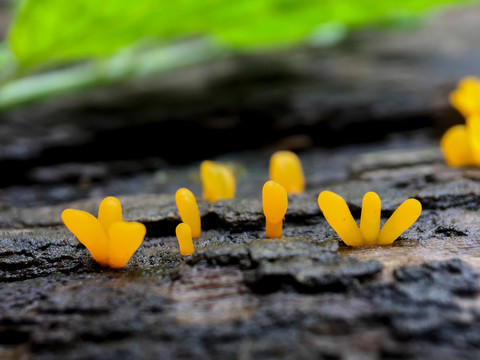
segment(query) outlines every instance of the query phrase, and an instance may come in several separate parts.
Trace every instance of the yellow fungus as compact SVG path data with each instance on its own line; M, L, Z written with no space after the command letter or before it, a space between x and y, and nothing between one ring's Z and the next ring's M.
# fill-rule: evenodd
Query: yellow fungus
M201 234L201 221L197 204L194 194L189 190L185 188L181 188L177 190L175 197L176 203L183 223L190 225L193 238L198 238Z
M450 102L466 119L466 125L457 125L450 128L443 136L441 142L441 147L446 163L451 166L471 166L473 165L480 166L480 79L472 77L466 77L460 81L457 89L450 94Z
M262 190L263 206L263 211L266 218L266 238L282 238L282 233L283 221L288 205L288 200L287 193L284 187L274 181L267 181L264 185Z
M443 136L441 140L441 147L446 163L450 166L457 167L474 165L474 161L468 140L467 127L464 125L456 125L447 130L447 131Z
M62 220L66 226L88 250L96 262L103 266L108 266L109 261L108 250L108 246L109 240L107 234L98 219L89 213L81 210L67 209L62 212Z
M108 233L108 230L113 223L123 221L122 210L120 201L116 198L111 196L106 198L101 202L98 213L98 219L107 233Z
M147 230L143 224L135 222L126 222L122 220L122 216L121 205L118 199L111 197L107 197L102 202L99 209L99 219L85 211L72 209L67 209L62 212L62 220L66 226L88 250L96 262L105 267L118 268L124 267L131 257L141 244Z
M335 193L328 191L323 191L318 198L318 204L327 221L345 243L350 246L360 246L364 245L362 235L344 199Z
M454 167L463 166L471 166L473 165L480 166L480 115L473 115L466 119L466 125L457 125L452 127L446 131L441 140L441 146L444 157L447 164Z
M421 213L422 209L421 203L415 199L408 199L401 204L387 221L384 225L378 237L377 245L387 245L392 243L406 230L417 220Z
M473 77L466 77L460 81L457 88L450 95L450 103L466 118L472 115L480 115L480 79Z
M190 225L189 225L185 223L180 223L176 228L176 236L178 240L180 249L180 252L182 256L192 255L194 252L194 248L192 238L192 233Z
M362 211L359 229L344 199L335 193L328 191L323 191L318 198L318 204L327 221L345 243L350 246L361 246L384 245L392 244L395 240L417 220L420 215L422 208L421 203L415 199L409 199L402 203L387 221L380 232L381 203L380 199L376 193L372 192L367 193L364 197L362 205Z
M203 198L211 202L215 202L222 199L232 199L235 195L235 178L232 171L227 166L211 161L203 161L200 166L200 171L203 188Z
M466 120L467 133L468 139L468 143L470 147L471 154L475 165L480 166L480 114L470 115ZM480 98L478 100L480 103Z
M381 201L378 195L374 192L367 192L363 198L362 207L360 225L360 231L365 243L368 244L375 243L378 237L380 228L381 210Z
M270 163L270 179L283 186L288 193L301 194L305 188L305 180L300 159L296 154L290 151L278 151L271 156Z
M143 224L136 222L117 222L111 225L108 231L108 235L110 240L108 250L109 248L109 266L112 268L120 268L124 267L135 251L138 249L142 242L146 233L146 229Z

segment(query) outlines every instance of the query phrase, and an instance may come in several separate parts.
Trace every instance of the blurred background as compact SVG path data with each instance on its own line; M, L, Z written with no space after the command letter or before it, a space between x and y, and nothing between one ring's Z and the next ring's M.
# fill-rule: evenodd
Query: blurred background
M289 149L301 152L323 148L323 154L334 154L337 148L349 146L353 155L365 144L433 145L447 127L464 120L448 105L448 94L462 76L479 74L480 44L480 6L478 1L282 0L195 1L123 0L23 0L0 0L0 199L4 205L26 206L41 205L112 193L141 193L173 191L187 174L181 168L207 158L233 159L245 163L278 149Z

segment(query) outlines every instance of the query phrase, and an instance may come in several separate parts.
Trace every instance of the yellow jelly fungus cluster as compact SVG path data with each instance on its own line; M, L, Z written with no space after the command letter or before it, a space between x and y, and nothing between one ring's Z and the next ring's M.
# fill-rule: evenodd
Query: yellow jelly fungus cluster
M180 223L176 228L176 236L179 243L180 251L181 255L183 256L192 255L194 252L194 248L192 238L192 231L190 225L189 225L185 223Z
M480 79L471 76L463 78L459 83L458 86L450 95L450 103L466 118L472 115L480 115Z
M191 233L193 238L198 238L201 234L201 221L197 204L194 194L189 190L185 188L181 188L176 191L175 198L178 210L183 223L188 224L191 228Z
M64 210L62 214L62 220L66 226L88 250L96 262L102 266L117 269L125 266L133 254L141 244L146 234L146 229L143 224L136 222L129 222L123 221L120 201L114 197L107 197L100 204L98 215L98 219L89 213L81 210L69 209Z
M480 166L480 79L472 77L467 77L460 82L457 89L450 94L450 103L466 118L466 124L453 126L444 134L441 140L441 147L446 161L448 165L456 167L461 166Z
M271 156L269 169L270 173L270 179L283 186L288 193L299 194L303 193L305 188L305 180L300 160L296 154L290 151L278 151Z
M200 166L200 172L203 188L203 198L210 202L215 202L224 199L232 199L235 195L235 189L236 187L234 174L227 166L213 161L203 161Z
M105 267L123 268L141 244L146 234L146 227L141 223L123 221L120 201L114 197L107 197L101 202L97 218L85 211L72 209L65 209L62 214L62 219L67 227L89 251L96 262ZM409 199L402 203L387 221L380 232L381 202L376 193L370 192L364 195L359 228L344 199L333 192L323 191L318 197L318 204L327 221L348 246L358 246L385 245L391 244L419 218L422 208L420 202L415 199ZM300 160L293 152L281 151L272 155L270 163L270 175L273 180L267 181L262 188L263 211L266 219L266 238L281 238L284 218L288 207L288 193L303 193L305 186L305 181ZM182 221L176 228L176 235L182 256L192 255L195 251L192 239L201 236L201 219L194 194L186 188L179 188L174 196ZM204 161L201 165L201 175L204 188L203 195L205 199L212 202L222 199L233 198L235 193L235 179L232 173L226 166L210 161ZM472 137L472 132L480 135L480 117L469 116L466 127L455 127L449 130L449 138L441 140L454 148L452 151L476 162L474 155L461 145L462 136ZM480 147L479 140L475 138L468 143L468 150L478 149L478 164L480 164ZM452 95L458 103L457 95Z
M387 245L391 244L418 219L422 210L421 203L415 199L408 199L401 204L387 221L380 232L381 201L378 195L373 192L368 192L363 199L361 216L359 228L350 211L346 202L341 196L329 191L323 191L318 197L318 204L327 221L340 237L347 245L355 247L360 246Z
M265 183L262 191L263 207L263 211L266 218L266 238L282 238L282 233L283 221L288 205L287 193L284 187L274 181L270 180Z

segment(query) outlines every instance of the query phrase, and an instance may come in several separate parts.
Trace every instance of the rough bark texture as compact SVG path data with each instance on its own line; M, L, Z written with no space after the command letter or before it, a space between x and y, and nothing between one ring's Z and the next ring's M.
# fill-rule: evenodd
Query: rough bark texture
M180 100L172 96L159 100L162 86L116 89L4 114L0 122L2 180L0 195L0 359L190 359L480 359L480 256L479 235L480 169L452 169L444 165L435 135L445 119L452 123L459 119L447 108L446 94L463 72L474 68L476 27L478 12L462 11L451 14L448 23L439 18L415 34L358 34L347 45L315 57L310 51L288 54L300 63L287 77L283 68L266 79L267 67L252 77L232 77L232 72L222 72L209 87L191 91ZM188 148L197 157L246 147L268 144L268 148L222 155L235 166L238 183L237 199L210 204L199 200L203 231L192 256L181 258L173 230L179 221L173 195L176 189L185 185L201 196L197 163L172 167L164 161L176 151L170 140L178 127L194 132L203 148ZM419 220L391 246L350 248L343 244L324 219L315 200L321 190L334 190L346 199L354 216L359 219L363 193L376 190L382 200L382 224L409 196L421 200L424 210ZM116 271L100 268L81 244L61 223L60 212L68 207L86 210L96 215L102 197L119 194L126 219L143 222L147 227L147 237L125 268ZM290 198L282 239L266 240L260 196L263 183L268 179L268 161L271 149L280 146L296 148L322 142L336 147L311 148L300 153L307 179L307 192ZM127 134L136 141L101 152L102 146L115 144L106 138L125 140ZM220 133L214 126L219 118L235 121ZM157 147L169 150L166 156L144 156ZM260 56L255 65L270 64L271 59ZM256 134L250 126L265 121ZM308 69L298 70L313 59L317 60ZM302 73L312 76L299 82ZM165 135L152 130L169 129ZM220 134L226 138L212 142Z
M351 159L351 172L347 180L326 186L310 187L304 196L291 196L284 227L284 239L264 240L264 221L259 199L239 199L210 204L199 201L204 232L195 242L196 254L185 258L180 257L173 229L179 220L172 195L127 196L122 198L126 218L147 224L147 238L123 270L113 271L99 268L71 233L61 225L59 215L64 208L71 207L88 210L95 214L100 198L67 204L29 208L4 208L1 214L0 278L3 300L0 305L0 354L2 358L74 359L153 358L350 358L354 359L405 358L473 359L480 357L479 257L478 226L479 169L449 169L433 154L439 150L429 149L369 152ZM354 214L358 219L363 193L368 190L376 190L383 200L383 222L407 197L417 197L425 208L418 222L391 246L352 249L342 245L319 211L315 196L323 189L334 190L346 198ZM338 149L336 157L348 161L350 149ZM305 163L320 152L304 153ZM245 178L261 189L261 181ZM387 159L397 158L396 166Z

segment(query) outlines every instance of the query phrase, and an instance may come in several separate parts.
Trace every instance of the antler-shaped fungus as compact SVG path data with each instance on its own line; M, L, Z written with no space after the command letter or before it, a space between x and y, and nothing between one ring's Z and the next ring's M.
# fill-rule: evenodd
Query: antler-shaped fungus
M120 201L114 197L107 197L101 203L99 208L98 219L89 213L81 210L67 209L62 212L62 220L66 226L88 250L96 262L105 267L118 268L124 267L131 257L141 244L146 233L146 229L143 224L136 222L129 222L123 221Z
M318 204L327 221L340 237L347 245L356 247L360 246L387 245L391 244L418 219L422 210L421 203L415 199L408 199L401 204L383 226L380 232L381 201L377 194L373 192L368 192L363 198L361 218L359 228L352 215L345 200L340 196L330 191L323 191L318 198Z

